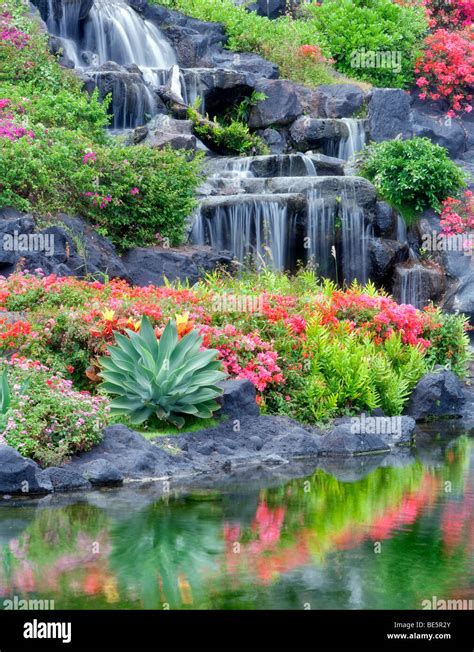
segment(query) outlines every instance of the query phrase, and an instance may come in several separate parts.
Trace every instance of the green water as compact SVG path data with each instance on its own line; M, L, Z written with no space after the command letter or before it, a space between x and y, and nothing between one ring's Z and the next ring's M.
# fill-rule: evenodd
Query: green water
M3 502L0 512L0 609L5 598L54 600L55 608L246 609L298 609L421 608L422 599L474 599L474 441L463 436L423 462L415 458L398 467L379 467L358 481L342 482L320 469L308 478L287 482L279 487L248 489L240 487L223 492L199 492L146 502L146 492L133 503L121 501L119 491L69 499L71 504L56 505L48 500L33 504Z

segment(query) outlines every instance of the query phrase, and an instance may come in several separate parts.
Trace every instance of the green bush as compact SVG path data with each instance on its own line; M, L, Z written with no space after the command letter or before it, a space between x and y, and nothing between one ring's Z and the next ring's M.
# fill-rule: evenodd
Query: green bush
M436 311L436 317L439 323L439 328L433 329L429 336L432 343L426 352L425 359L428 365L432 367L438 364L445 366L462 378L466 375L467 367L467 363L472 357L470 350L470 342L467 332L469 321L465 316L456 314L448 314L444 313L438 308Z
M102 430L108 419L108 403L103 397L95 397L73 390L70 382L51 372L45 367L20 363L8 368L8 378L11 394L6 428L0 437L6 443L17 449L26 457L31 457L43 466L58 465L77 453L88 450L101 440Z
M415 138L408 140L393 140L371 145L362 152L359 158L360 173L375 184L376 189L384 199L402 212L408 221L413 220L415 216L429 206L438 211L443 200L450 195L454 195L465 183L464 172L450 159L446 149L433 143L427 138Z
M379 86L404 87L412 82L414 65L422 39L427 30L427 24L422 7L406 6L387 0L326 0L320 4L313 3L304 8L304 12L320 41L330 53L335 62L335 67L341 72ZM396 53L394 68L371 65L370 59L366 61L372 67L353 67L353 63L357 64L355 53L363 50L377 53L390 52Z
M177 151L167 148L162 150L141 146L130 147L105 147L97 149L97 162L90 165L96 172L96 184L92 196L86 197L81 211L100 227L103 233L113 241L120 250L135 246L156 245L158 240L167 238L172 246L181 244L184 236L186 219L196 206L196 188L200 182L201 156L190 156L186 151ZM101 209L101 202L108 196L111 200Z

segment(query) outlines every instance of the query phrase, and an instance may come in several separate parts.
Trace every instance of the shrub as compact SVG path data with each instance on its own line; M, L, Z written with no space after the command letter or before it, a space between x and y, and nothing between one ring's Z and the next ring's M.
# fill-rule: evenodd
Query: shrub
M202 338L197 331L191 331L178 340L178 329L175 322L169 320L158 341L155 331L147 317L143 317L139 333L127 329L127 336L115 334L116 345L107 347L110 357L101 357L101 389L117 397L111 403L111 412L115 415L126 415L132 424L141 424L152 418L162 421L167 421L179 427L184 425L186 415L208 420L220 406L215 400L224 391L215 385L226 377L217 358L217 350L201 350Z
M467 332L469 325L469 320L462 315L443 313L440 309L436 309L435 314L438 324L437 328L432 331L430 335L431 346L426 350L426 362L430 367L438 364L446 367L461 377L465 376L467 369L467 362L471 359L470 346L470 342Z
M305 10L315 33L335 61L336 70L380 86L403 87L412 82L414 62L427 26L423 10L419 7L401 6L389 0L326 0L320 4L314 3L307 6ZM364 67L356 58L364 52L378 54L390 52L397 55L395 66L376 66Z
M415 138L408 140L393 140L371 145L363 151L359 159L359 166L361 174L373 182L381 196L404 214L408 221L429 206L439 211L442 201L448 196L456 193L465 183L464 172L450 159L446 149L433 143L427 138Z
M337 330L337 337L333 337L318 319L313 319L308 324L305 350L310 361L309 372L302 391L296 394L297 410L300 409L305 421L320 421L343 413L380 408L388 415L399 415L413 388L426 370L421 349L403 346L399 335L393 334L378 347L373 340L365 338L354 332L350 333L343 327Z
M88 158L81 166L93 169L96 180L77 201L81 206L81 211L100 227L103 233L111 239L121 250L135 246L154 245L166 237L173 246L181 244L184 236L186 218L191 214L196 204L195 193L200 180L201 155L194 156L184 151L176 151L169 148L161 150L144 146L128 147L113 146L105 148L97 148L96 157Z
M419 95L420 99L445 100L449 106L448 117L455 117L455 115L464 111L468 113L472 111L472 105L474 81L474 27L461 33L439 29L425 39L423 53L417 60L415 71L418 76L416 82L421 91Z
M3 435L5 442L14 447L26 457L31 457L44 466L60 464L76 453L87 450L100 441L102 428L106 426L108 410L107 401L102 397L94 397L87 393L75 391L72 387L72 382L52 373L43 365L22 359L16 359L7 366L11 396L7 422Z

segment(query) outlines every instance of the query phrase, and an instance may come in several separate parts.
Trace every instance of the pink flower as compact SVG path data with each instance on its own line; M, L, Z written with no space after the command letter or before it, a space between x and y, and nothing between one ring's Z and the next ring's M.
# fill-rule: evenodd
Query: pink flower
M130 190L130 194L132 195L136 195L140 193L139 188L135 187L134 187Z

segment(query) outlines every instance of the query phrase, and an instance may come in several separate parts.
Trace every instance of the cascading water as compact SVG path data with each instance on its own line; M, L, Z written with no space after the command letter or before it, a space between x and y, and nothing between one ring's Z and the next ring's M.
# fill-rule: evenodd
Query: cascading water
M349 133L348 139L341 139L339 146L337 157L346 161L350 159L358 152L362 150L366 142L365 122L361 120L349 118L342 118L342 120L347 126Z
M83 4L81 0L61 4L59 16L55 10L53 0L48 0L47 26L50 33L60 38L65 53L81 71L101 91L101 95L112 94L113 127L117 129L137 126L144 123L146 119L156 113L159 104L155 89L167 81L168 71L176 65L176 56L171 46L162 33L152 22L143 19L123 0L95 0L87 16L82 16ZM128 67L126 71L117 71L117 65ZM108 61L114 64L107 66Z
M242 264L250 263L258 269L269 266L277 270L285 270L288 226L288 212L286 204L281 202L252 199L245 201L241 201L216 207L211 216L204 216L202 212L198 213L193 226L192 239L196 244L208 244L216 250L228 250Z
M315 265L320 276L332 278L336 277L335 269L336 263L333 253L336 241L335 224L336 211L333 206L328 206L318 189L309 190L307 197L308 205L307 228L306 233L307 241L308 261Z
M344 193L341 204L342 255L342 262L343 280L347 283L351 283L354 279L364 284L369 280L368 260L368 241L372 234L370 224L366 228L364 212L357 204L353 198Z
M405 304L410 304L418 308L422 308L425 302L423 299L423 276L425 269L421 264L415 252L410 248L409 253L409 257L406 265L399 267L398 272L400 276L400 303Z
M354 194L350 188L343 191L340 202L328 204L321 195L319 189L310 190L307 194L308 203L306 236L309 261L316 265L319 275L334 278L347 283L357 280L362 283L366 283L369 277L368 260L368 242L371 235L371 227L365 225L365 217L363 209L357 205Z

